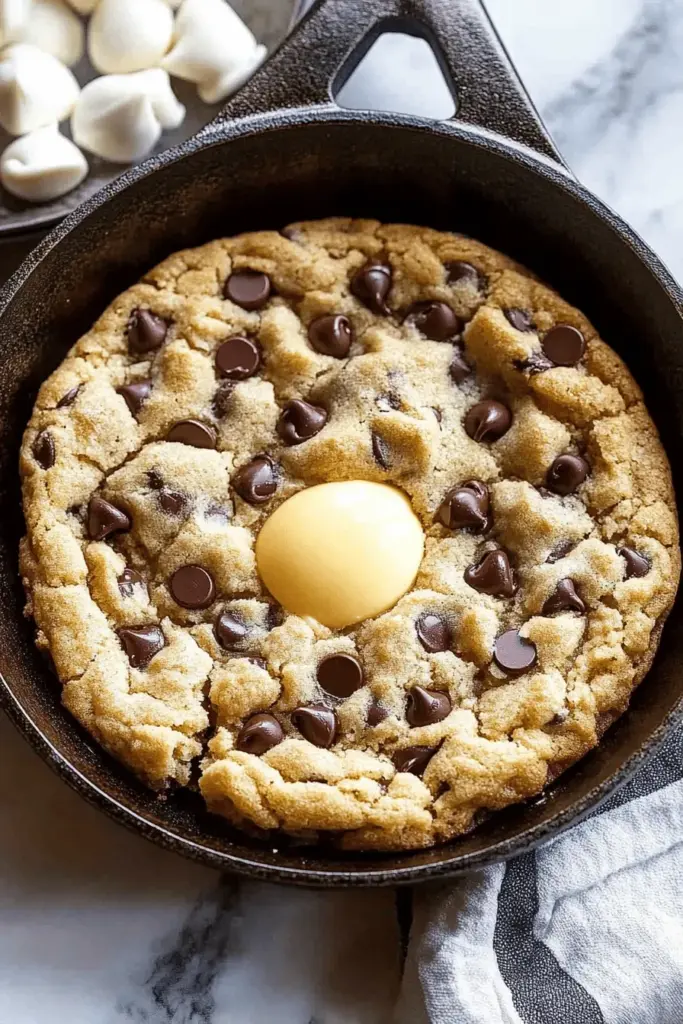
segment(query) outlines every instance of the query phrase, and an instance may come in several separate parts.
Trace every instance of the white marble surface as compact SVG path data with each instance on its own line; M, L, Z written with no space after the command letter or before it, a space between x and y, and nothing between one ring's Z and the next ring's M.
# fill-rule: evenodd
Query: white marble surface
M82 802L40 762L4 719L0 719L0 1022L11 1024L115 1024L126 1021L154 1024L378 1024L389 1020L399 980L398 936L393 892L320 895L234 882L172 856L128 833ZM683 0L489 0L489 8L529 89L575 173L635 225L678 275L683 277L683 178L677 162L683 154ZM420 90L420 75L408 84L412 95ZM364 88L379 89L376 71Z

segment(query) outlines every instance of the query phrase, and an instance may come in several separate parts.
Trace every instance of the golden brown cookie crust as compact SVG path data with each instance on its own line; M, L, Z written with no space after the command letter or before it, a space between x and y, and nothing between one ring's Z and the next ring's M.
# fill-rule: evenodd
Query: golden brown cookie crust
M601 724L621 713L652 662L662 625L675 597L680 571L677 517L668 461L633 377L581 313L511 260L471 239L422 228L336 218L226 239L173 255L114 301L41 388L20 452L26 532L20 564L40 647L50 652L63 687L63 703L99 742L153 787L189 783L193 764L201 765L200 789L210 809L238 824L285 830L305 838L329 831L345 849L421 848L469 830L480 815L530 797L598 742ZM407 493L427 535L425 554L414 588L385 614L339 633L275 607L255 572L254 541L264 520L286 497L309 485L348 478L392 483ZM488 487L493 525L488 533L446 528L435 516L449 490L474 479ZM513 597L492 596L467 585L466 569L497 548L506 551L519 585ZM316 668L324 657L346 651L363 665L364 685L345 700L334 700L319 687ZM296 447L284 445L276 429L281 410L295 398L327 409L328 422L315 436ZM262 366L246 380L225 382L214 364L218 347L237 334L258 342ZM231 486L236 471L264 452L277 470L277 493L261 506L244 501ZM216 597L206 609L186 609L176 602L168 582L186 564L202 565L214 579ZM429 341L407 314L415 302L445 302L465 325L455 341ZM496 441L475 442L464 429L465 414L482 399L500 400L512 413L512 426ZM348 358L315 352L307 336L312 319L333 314L347 316L355 333ZM349 281L371 259L392 268L387 313L374 313L352 293ZM262 308L249 312L223 296L226 278L243 267L268 274L274 290ZM536 664L515 678L492 661L496 637L513 628L536 647ZM291 719L296 708L324 702L337 716L336 737L327 749L307 740ZM587 345L577 365L555 366L543 357L543 339L560 322L579 329ZM240 729L257 712L274 716L285 737L261 755L237 749ZM447 695L450 713L431 724L411 725L405 716L409 693L416 686ZM588 461L587 478L565 497L547 489L548 469L557 456L569 453ZM169 323L164 342L151 351L130 351L130 318L142 308ZM95 541L87 514L94 493L118 509L129 527ZM450 630L448 649L431 652L420 641L415 625L422 615L436 615ZM175 424L196 419L215 437L215 448L165 440ZM547 599L569 578L585 609L542 614ZM228 649L218 642L214 625L224 611L245 628ZM124 646L122 630L145 630L146 662ZM117 389L149 380L135 411ZM646 559L645 575L628 576L624 547ZM412 771L400 770L410 746L426 751ZM524 310L531 329L517 329L505 310ZM479 276L447 269L457 260L473 265ZM455 351L473 371L449 372ZM366 720L371 703L386 716L374 726Z

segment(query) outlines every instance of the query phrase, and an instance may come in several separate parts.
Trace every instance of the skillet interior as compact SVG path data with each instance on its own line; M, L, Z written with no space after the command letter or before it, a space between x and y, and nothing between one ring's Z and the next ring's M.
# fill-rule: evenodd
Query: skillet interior
M0 482L4 513L0 522L0 668L5 680L5 704L36 748L88 798L145 835L204 862L276 880L312 885L367 885L410 881L450 874L523 851L581 815L634 770L663 737L683 693L677 665L683 651L683 613L680 598L672 612L655 665L635 695L630 711L609 730L600 747L553 784L547 796L501 813L459 842L424 852L401 855L342 856L322 849L304 851L251 841L203 813L199 799L183 792L160 802L96 747L60 706L56 683L33 646L33 627L22 618L23 595L17 571L17 547L22 528L17 471L18 445L39 385L113 297L169 252L224 234L280 226L297 219L344 213L429 225L468 233L520 260L587 313L604 337L625 359L642 387L671 459L678 494L683 482L683 327L678 289L646 247L562 171L479 131L454 124L429 126L407 118L326 110L313 115L291 114L263 120L260 133L248 135L239 124L219 130L214 145L201 149L190 143L179 160L160 159L157 174L129 175L130 188L117 184L81 209L51 235L0 297Z

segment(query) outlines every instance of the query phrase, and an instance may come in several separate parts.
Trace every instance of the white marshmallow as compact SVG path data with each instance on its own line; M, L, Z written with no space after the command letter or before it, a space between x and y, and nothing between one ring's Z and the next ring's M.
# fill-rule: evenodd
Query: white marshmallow
M185 107L179 103L172 90L167 72L161 69L151 69L128 75L114 75L97 78L84 87L74 111L71 124L73 138L79 146L107 160L118 163L129 163L139 160L152 150L164 129L177 128L185 117Z
M30 44L12 44L0 53L0 123L10 134L21 135L65 118L71 113L79 94L79 86L72 72L51 55Z
M86 16L93 12L99 0L68 0L72 8L81 15Z
M6 148L0 159L0 179L6 190L22 199L32 202L44 202L56 199L70 191L83 181L89 171L87 161L76 145L59 133L58 125L53 124L16 139Z
M19 39L27 24L32 0L0 0L0 47Z
M104 73L121 73L132 72L158 66L171 43L173 31L173 15L165 0L100 0L90 21L88 33L88 47L90 59L96 69Z
M266 48L258 44L252 33L230 6L222 0L184 0L176 18L173 47L162 62L162 66L172 74L197 84L200 98L206 103L215 103L223 100L243 83L265 58Z
M21 34L21 41L30 43L48 52L68 66L71 66L79 61L84 51L84 25L63 0L33 0L29 18Z

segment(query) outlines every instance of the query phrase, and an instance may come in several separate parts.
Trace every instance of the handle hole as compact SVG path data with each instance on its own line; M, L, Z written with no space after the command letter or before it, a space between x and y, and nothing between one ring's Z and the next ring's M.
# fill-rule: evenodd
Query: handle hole
M339 106L349 109L376 110L416 115L435 120L452 118L456 110L455 92L438 47L426 27L417 22L392 19L379 24L359 45L338 74L332 89L333 98Z

